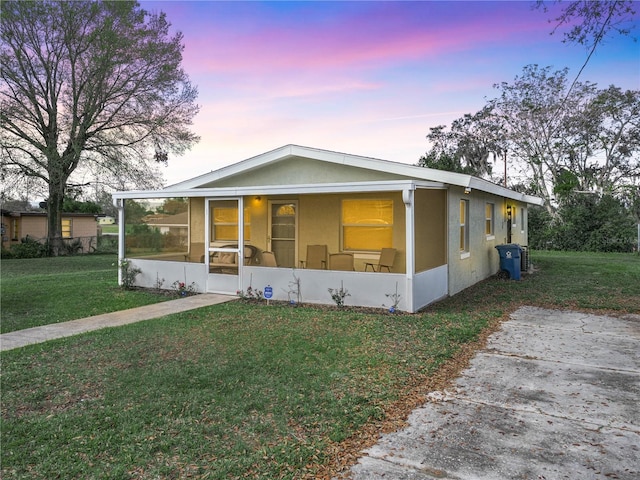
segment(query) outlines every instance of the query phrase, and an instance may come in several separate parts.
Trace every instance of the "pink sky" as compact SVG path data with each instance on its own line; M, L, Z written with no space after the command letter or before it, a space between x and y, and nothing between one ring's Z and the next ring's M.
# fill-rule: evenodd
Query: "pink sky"
M561 34L551 35L550 15L531 9L532 2L269 2L141 1L143 9L166 12L173 29L183 33L185 46L183 67L198 88L200 110L193 127L201 137L200 143L182 157L172 158L163 172L169 185L290 143L414 164L429 147L426 137L430 127L447 124L466 113L474 113L496 94L493 84L513 81L526 65L552 66L556 71L568 66L572 80L589 54L583 46L563 44ZM596 82L602 89L611 84L627 89L640 89L640 44L629 37L613 37L597 49L580 79Z

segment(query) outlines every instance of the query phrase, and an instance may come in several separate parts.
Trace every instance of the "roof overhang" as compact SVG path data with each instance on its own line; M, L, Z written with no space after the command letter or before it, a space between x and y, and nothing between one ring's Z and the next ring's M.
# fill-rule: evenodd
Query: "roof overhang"
M157 191L140 191L118 192L113 194L113 199L128 199L183 197L225 197L255 195L280 195L326 193L347 193L389 191L399 191L418 188L448 188L453 185L469 191L478 190L533 205L544 205L541 198L520 193L474 176L366 157L295 145L287 145L282 147L165 188ZM255 186L237 187L210 187L212 183L251 171L272 164L292 158L299 157L325 162L388 173L409 178L405 180L397 180L366 182L354 182Z
M230 197L260 195L284 195L350 193L415 190L417 188L444 189L446 185L441 183L407 180L402 181L360 182L319 184L273 185L238 187L213 188L174 189L170 190L165 189L153 191L147 190L116 192L112 195L114 199L136 199L182 197Z

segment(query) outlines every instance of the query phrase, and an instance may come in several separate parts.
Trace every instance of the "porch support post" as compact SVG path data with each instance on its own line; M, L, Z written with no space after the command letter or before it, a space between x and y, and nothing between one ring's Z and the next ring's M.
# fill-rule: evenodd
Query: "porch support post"
M244 248L245 244L244 231L244 197L240 196L238 199L238 251L237 255L238 271L238 290L244 290L243 274L244 270Z
M122 270L120 267L120 265L125 256L125 222L124 199L116 199L114 203L118 210L118 226L119 224L118 233L118 284L122 286Z
M205 196L205 219L204 236L205 246L204 250L205 258L205 270L207 273L207 278L210 271L210 259L211 233L211 213L210 206L211 198ZM206 288L205 286L205 291L208 291L208 279Z
M406 243L405 249L406 253L406 289L405 294L407 311L413 314L414 310L413 280L415 272L415 255L414 202L414 188L412 185L411 189L407 189L402 192L403 201L405 205Z

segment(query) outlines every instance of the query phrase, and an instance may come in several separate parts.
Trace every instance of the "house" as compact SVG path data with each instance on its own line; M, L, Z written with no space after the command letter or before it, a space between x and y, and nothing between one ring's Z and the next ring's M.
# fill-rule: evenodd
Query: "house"
M98 223L98 225L111 225L115 224L115 218L111 216L105 215L98 215L97 219L96 220Z
M32 211L26 212L10 211L2 209L2 247L8 249L14 244L20 243L23 239L28 238L43 243L47 241L48 229L47 213L43 212L36 212ZM65 240L78 242L84 252L88 252L97 240L97 226L95 214L75 213L62 213L62 235Z
M429 304L460 291L498 272L500 263L496 245L507 243L527 245L527 212L530 205L542 205L542 199L519 193L476 177L371 158L293 145L289 145L156 191L117 192L112 196L119 211L120 234L118 255L142 270L135 283L148 287L178 281L193 285L198 291L231 294L249 289L262 290L269 285L274 300L297 299L297 292L305 303L332 304L329 289L347 289L346 305L379 307L396 303L399 310L414 312ZM163 234L149 225L127 224L127 211L141 210L140 205L173 198L188 202L186 230L177 235ZM386 268L378 267L382 251L392 254L392 263ZM321 256L314 265L308 255Z

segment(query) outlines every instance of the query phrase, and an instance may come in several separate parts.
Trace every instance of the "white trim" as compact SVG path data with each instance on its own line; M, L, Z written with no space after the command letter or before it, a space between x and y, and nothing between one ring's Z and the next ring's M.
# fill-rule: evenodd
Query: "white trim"
M116 201L114 200L118 209L118 223L119 221L118 238L119 243L118 246L118 285L122 285L123 280L122 275L122 270L120 266L125 257L125 221L124 202L123 198Z
M238 187L208 188L199 188L191 190L174 190L170 191L164 190L141 190L113 193L113 199L124 198L134 199L143 198L202 197L230 197L264 195L280 195L330 193L374 192L383 191L400 191L406 189L424 188L439 189L447 188L445 184L412 180L402 180L398 181L360 182L319 184L283 185L273 185Z
M406 239L405 243L406 257L405 261L406 291L407 298L406 303L413 312L414 296L414 289L413 282L415 274L415 212L414 208L415 190L411 189L403 190L403 203L405 207L405 233Z

